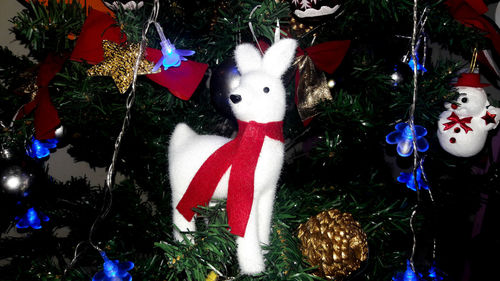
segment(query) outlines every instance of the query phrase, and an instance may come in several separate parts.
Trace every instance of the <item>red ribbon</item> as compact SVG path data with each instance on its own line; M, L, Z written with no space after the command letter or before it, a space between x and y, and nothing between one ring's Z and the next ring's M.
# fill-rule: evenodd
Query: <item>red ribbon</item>
M496 28L482 15L488 11L486 4L481 0L449 0L444 3L448 6L451 15L457 20L467 26L472 26L484 32L485 34L484 36L491 40L493 46L499 55L500 53L500 36L497 32Z
M103 60L102 40L108 40L120 44L126 42L126 36L122 32L114 18L107 14L95 10L91 10L84 24L71 56L71 60L81 61L85 61L91 64L97 64ZM201 81L209 65L187 60L189 61L183 61L179 67L172 67L167 70L162 69L159 73L147 75L149 79L169 89L172 94L181 99L188 100L192 95ZM146 48L146 59L155 62L161 58L161 51L151 48Z
M104 60L104 52L102 46L102 41L105 40L111 41L120 44L126 42L126 36L122 32L115 19L107 14L96 10L90 9L89 14L84 23L73 50L70 59L81 62L85 61L90 64L96 64Z
M471 123L471 121L472 117L468 117L460 119L455 113L456 112L452 112L450 116L446 119L452 121L450 122L444 123L444 130L447 130L453 127L457 124L459 124L465 131L465 133L468 133L468 131L472 131L472 128L469 127L465 124L467 123Z
M37 82L38 89L35 98L30 102L21 107L16 114L16 120L18 120L29 114L34 110L34 116L35 138L39 140L51 139L55 137L55 128L61 123L56 109L50 99L48 86L50 82L61 69L68 56L63 54L62 56L51 53L47 56L38 69Z
M160 73L146 75L146 77L162 86L166 87L175 96L183 100L189 100L201 81L209 65L188 60L187 60L188 61L183 61L179 67L171 67L166 71L162 69ZM161 50L150 48L146 48L146 59L150 61L157 62L162 56Z
M296 58L306 54L311 58L317 68L330 74L332 74L338 67L342 61L345 56L350 45L351 40L343 40L339 41L331 41L312 46L305 49L297 48ZM295 82L298 82L297 77Z
M283 131L283 122L258 123L253 121L247 122L238 121L239 126L239 130L236 138L225 144L213 153L203 164L195 175L176 208L188 221L191 221L195 213L192 209L198 206L206 206L212 197L219 182L226 171L231 167L228 189L227 203L226 207L228 215L228 223L231 229L231 233L243 237L245 233L253 202L255 170L263 143L266 136L284 142Z
M349 48L351 40L342 40L338 41L331 41L319 44L306 48L305 50L297 46L296 54L296 58L306 54L312 59L316 67L321 70L331 74L336 70L342 61L346 54ZM264 53L269 46L265 41L259 40L258 42ZM300 73L296 72L296 84L298 84Z

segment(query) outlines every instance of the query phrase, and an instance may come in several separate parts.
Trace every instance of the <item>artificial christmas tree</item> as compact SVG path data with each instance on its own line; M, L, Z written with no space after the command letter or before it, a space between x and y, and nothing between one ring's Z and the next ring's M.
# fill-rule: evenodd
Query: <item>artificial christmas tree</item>
M273 0L141 1L105 1L114 11L98 11L81 7L78 1L21 1L27 8L12 19L12 30L30 52L30 58L17 57L4 47L0 54L0 136L2 155L15 150L30 158L33 177L27 198L1 190L0 280L83 280L121 278L139 280L318 280L317 270L301 252L298 227L317 214L334 209L354 216L369 244L360 264L346 264L347 280L399 280L405 276L427 280L480 280L492 272L494 260L484 260L484 250L498 252L498 234L491 225L498 219L498 154L498 144L488 138L478 155L460 160L441 149L435 129L444 102L456 99L452 83L468 62L439 60L437 46L468 61L473 50L496 50L498 33L485 17L483 1L277 1ZM169 145L176 123L186 123L198 133L233 138L239 129L232 111L224 109L236 87L219 81L213 75L222 75L237 84L242 73L223 74L219 69L232 59L235 47L245 42L266 51L264 46L274 43L276 36L293 38L299 46L294 64L281 77L287 93L283 124L284 159L274 199L269 242L261 246L265 261L260 273L241 271L238 265L237 238L228 229L225 201L212 200L208 205L196 206L195 231L181 231L182 241L175 240L170 179L178 172L168 170ZM98 186L91 186L84 177L61 182L50 177L44 164L51 155L31 158L28 147L41 128L49 128L46 139L51 139L61 123L67 132L57 148L67 145L74 159L87 162L93 167L108 167L108 177ZM30 93L34 76L53 74L42 86L45 106L50 103L57 111L58 122L47 121ZM296 16L289 2L327 4L336 10L313 18ZM107 67L103 39L114 43L117 48L137 47L128 62L115 59L111 70ZM30 225L26 211L33 207L51 218L40 227L16 229L17 218L24 218L22 226ZM99 66L127 83L117 88L112 78L86 75ZM339 248L350 243L330 220L324 230L331 228ZM396 124L397 134L389 142L405 144L404 158L398 155L394 146L384 141ZM180 54L177 62L164 64L169 48L194 51ZM161 72L141 75L138 58ZM16 119L19 107L30 104L34 108ZM42 66L58 65L39 74L34 66L42 61ZM314 105L306 116L299 112L303 103ZM115 182L114 175L117 171L127 176L123 182ZM316 100L314 88L329 93ZM12 162L2 160L0 171L12 166ZM472 22L463 11L476 11ZM340 46L321 53L321 46ZM481 70L491 67L479 58ZM397 64L397 84L391 78ZM299 31L293 27L301 24L309 29ZM352 260L346 249L342 261ZM300 63L308 57L308 71ZM497 128L488 133L495 139ZM496 86L495 76L487 82ZM475 216L475 229L469 219Z

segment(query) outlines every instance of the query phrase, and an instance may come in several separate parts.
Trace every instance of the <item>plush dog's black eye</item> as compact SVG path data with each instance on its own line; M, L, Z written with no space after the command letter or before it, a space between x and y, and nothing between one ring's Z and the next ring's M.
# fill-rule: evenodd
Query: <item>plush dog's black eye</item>
M271 90L267 87L264 87L263 90L264 93L267 93Z
M465 97L464 96L461 100L462 103L467 103L468 101L469 100Z

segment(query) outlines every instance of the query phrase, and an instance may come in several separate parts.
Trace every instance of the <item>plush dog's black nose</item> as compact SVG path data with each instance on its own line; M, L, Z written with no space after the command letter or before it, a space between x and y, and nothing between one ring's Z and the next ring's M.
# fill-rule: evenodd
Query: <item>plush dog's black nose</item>
M239 103L242 99L240 95L237 95L231 94L229 97L231 101L235 104Z

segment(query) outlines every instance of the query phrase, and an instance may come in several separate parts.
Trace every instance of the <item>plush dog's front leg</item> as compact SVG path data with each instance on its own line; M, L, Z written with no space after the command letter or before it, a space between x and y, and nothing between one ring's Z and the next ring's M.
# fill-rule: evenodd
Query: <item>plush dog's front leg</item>
M269 238L271 230L271 225L273 210L275 192L275 188L269 188L271 189L264 190L258 199L257 217L258 217L257 221L258 227L258 237L261 244L265 245L269 245L270 240Z
M173 212L173 217L174 231L173 229L174 238L178 241L183 241L183 236L180 232L196 231L195 230L195 219L194 217L191 221L187 221L184 217L176 208L177 205L180 200L181 196L179 194L173 193ZM187 238L192 242L194 242L192 235L187 235Z
M250 275L259 273L264 271L265 267L264 258L260 246L257 228L256 213L257 204L254 199L254 201L246 229L244 237L237 237L237 254L240 267L242 273Z

